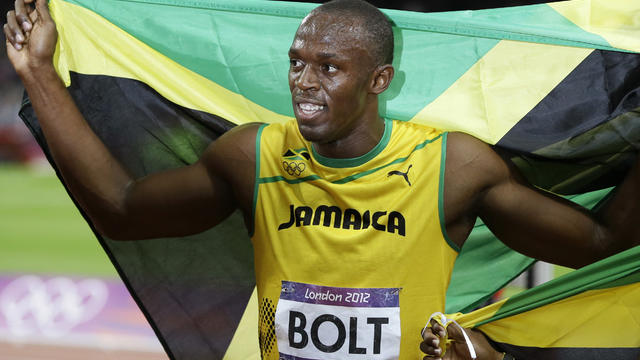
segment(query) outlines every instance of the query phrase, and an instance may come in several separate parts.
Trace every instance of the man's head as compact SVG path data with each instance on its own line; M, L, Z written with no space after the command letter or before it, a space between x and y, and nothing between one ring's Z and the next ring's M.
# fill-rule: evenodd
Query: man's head
M335 0L326 3L314 9L307 17L320 13L328 14L339 20L344 20L349 19L358 23L361 28L361 33L358 35L367 43L367 47L370 49L376 65L391 64L393 60L394 42L393 34L390 22L384 14L374 6L362 0Z
M366 127L379 120L377 96L387 88L393 76L393 69L391 65L393 54L393 35L389 21L378 9L363 1L355 0L337 0L322 5L313 10L302 22L296 34L289 53L291 64L289 74L289 81L295 113L301 133L308 140L319 143L333 142L347 137L360 127Z

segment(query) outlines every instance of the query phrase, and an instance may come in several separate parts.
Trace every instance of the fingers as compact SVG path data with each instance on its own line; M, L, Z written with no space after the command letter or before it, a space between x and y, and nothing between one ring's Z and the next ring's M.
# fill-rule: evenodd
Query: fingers
M50 15L47 0L36 0L36 10L38 14L38 19L42 21L43 22L51 22L53 21Z
M426 359L432 360L439 359L442 354L442 350L440 347L440 341L445 337L446 333L446 329L436 321L432 319L431 323L431 327L423 333L423 340L420 345L420 349L427 355Z
M444 338L447 334L447 330L439 323L435 320L433 319L431 320L432 332L441 338Z
M17 23L25 33L31 30L32 26L31 22L29 18L29 12L25 4L24 0L15 0L15 14Z
M13 41L14 41L13 38L12 34L9 31L8 24L4 24L3 27L3 32L5 36L7 45L12 45Z
M433 357L440 357L442 352L439 346L440 342L439 338L434 334L430 332L426 332L424 336L424 340L421 342L420 347L421 351L425 353L429 359L433 359Z
M30 17L31 24L35 24L35 23L38 19L38 15L37 11L31 11L29 14L29 19Z
M7 39L17 50L21 49L26 39L24 34L18 25L16 18L15 11L9 11L7 14L7 23L4 25L3 30Z
M464 331L458 326L449 326L447 329L447 333L449 338L460 342L465 342L465 339L462 331Z
M30 17L30 13L32 13L32 6L27 4L33 3L33 0L15 0L15 10L9 11L7 14L7 22L3 27L3 31L8 41L16 50L20 50L25 45L29 33L33 27L33 23Z

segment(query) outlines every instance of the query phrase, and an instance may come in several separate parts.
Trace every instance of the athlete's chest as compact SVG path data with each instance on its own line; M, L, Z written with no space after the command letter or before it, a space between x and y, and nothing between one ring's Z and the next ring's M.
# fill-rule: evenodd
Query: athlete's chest
M328 169L308 161L297 159L285 159L280 162L282 169L288 176L271 177L263 180L260 191L264 191L265 199L271 202L272 216L270 220L276 223L278 231L283 232L298 228L316 228L321 232L351 236L358 232L376 236L385 233L398 237L415 236L415 227L421 227L423 220L431 216L436 216L439 188L440 173L439 162L430 161L419 154L410 154L399 158L391 157L370 166L356 169Z

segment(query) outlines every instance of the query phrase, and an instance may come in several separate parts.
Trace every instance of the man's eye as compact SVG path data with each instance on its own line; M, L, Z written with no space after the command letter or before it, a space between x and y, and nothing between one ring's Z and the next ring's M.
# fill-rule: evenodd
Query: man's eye
M334 73L338 71L338 70L337 66L330 64L326 64L322 66L324 70L325 71L329 73Z
M290 59L290 66L293 67L297 67L301 66L301 61L300 61L296 59Z

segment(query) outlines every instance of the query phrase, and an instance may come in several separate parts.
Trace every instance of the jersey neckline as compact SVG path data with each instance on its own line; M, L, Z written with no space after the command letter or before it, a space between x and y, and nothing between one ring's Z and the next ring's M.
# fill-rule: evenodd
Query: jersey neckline
M384 118L384 122L385 128L382 136L377 145L368 152L358 157L350 158L332 158L323 156L316 152L315 148L312 143L310 147L313 156L317 161L319 163L324 166L336 168L343 168L356 167L364 164L379 154L387 145L391 136L393 122L389 119Z

